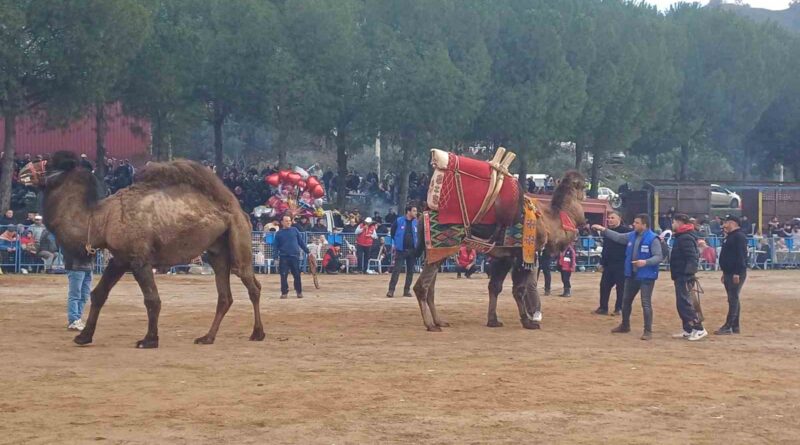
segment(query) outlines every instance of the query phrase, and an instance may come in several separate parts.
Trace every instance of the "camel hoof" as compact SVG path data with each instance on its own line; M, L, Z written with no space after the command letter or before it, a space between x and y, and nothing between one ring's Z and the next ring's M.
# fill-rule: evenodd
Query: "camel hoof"
M87 335L80 334L75 337L74 337L73 341L78 345L86 345L92 343L92 337Z
M487 323L487 327L494 328L503 327L504 325L503 323L497 320L492 320L494 321L488 321Z
M158 338L152 339L148 339L144 338L146 339L141 340L136 343L136 348L139 349L149 349L158 348L159 344Z
M435 324L437 325L435 326L442 327L450 327L450 324L446 322L440 322Z
M249 341L262 341L264 340L266 336L264 331L263 330L255 331L254 329L254 331L250 337Z
M440 332L442 331L441 327L437 326L430 326L432 327L427 327L427 330L430 332Z
M215 340L216 339L209 337L207 334L206 336L200 337L195 339L194 343L197 344L213 344Z
M522 320L522 326L526 329L540 329L540 324L537 322L531 320L525 319Z

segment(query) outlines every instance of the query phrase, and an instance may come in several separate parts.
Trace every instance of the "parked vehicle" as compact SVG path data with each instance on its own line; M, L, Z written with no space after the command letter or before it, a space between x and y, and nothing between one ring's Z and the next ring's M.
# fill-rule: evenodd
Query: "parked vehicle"
M711 207L719 207L735 209L740 209L742 201L741 197L738 194L716 184L710 184L710 203Z

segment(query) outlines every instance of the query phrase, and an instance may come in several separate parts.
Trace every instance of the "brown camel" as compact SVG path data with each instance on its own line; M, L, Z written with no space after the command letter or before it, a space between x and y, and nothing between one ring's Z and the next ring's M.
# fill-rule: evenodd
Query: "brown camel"
M106 249L113 255L99 282L91 293L91 305L86 327L74 340L79 345L92 343L100 311L110 291L126 271L132 272L143 293L148 316L147 335L135 345L139 348L158 348L158 320L161 304L152 269L184 264L206 251L215 275L218 299L215 317L208 333L194 341L198 344L212 344L223 318L233 302L230 286L230 273L238 275L248 291L254 310L254 327L250 340L261 341L265 336L259 310L261 285L255 277L252 265L251 225L234 196L210 170L197 163L186 160L148 165L139 175L135 184L104 199L99 198L97 184L91 172L79 167L79 159L70 152L57 152L46 166L41 162L29 164L20 174L20 179L28 185L44 189L43 215L47 228L54 233L60 246L73 255L85 255L93 249Z
M538 293L535 272L522 266L522 247L503 247L499 245L506 228L497 226L473 226L473 233L479 236L493 237L498 246L488 253L493 259L490 270L488 319L487 327L503 327L496 314L497 300L508 272L512 271L512 294L517 304L522 326L527 329L538 329L541 325L534 318L534 313L540 309L541 305ZM581 203L585 197L585 179L578 171L568 171L560 181L553 195L550 205L540 205L542 216L536 221L537 235L536 244L550 253L559 252L576 239L577 232L564 230L560 214L564 211L576 225L584 224L585 219ZM439 331L449 325L440 318L434 303L436 277L442 260L425 265L414 286L414 291L420 307L424 324L428 331ZM513 211L518 221L522 218L521 203L517 203Z

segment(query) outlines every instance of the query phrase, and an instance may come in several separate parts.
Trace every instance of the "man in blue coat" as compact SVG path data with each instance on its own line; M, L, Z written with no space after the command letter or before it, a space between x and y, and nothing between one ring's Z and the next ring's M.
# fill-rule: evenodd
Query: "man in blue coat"
M660 238L650 229L649 214L640 214L635 217L633 225L635 231L627 233L618 233L599 225L593 225L593 229L601 232L607 242L613 242L626 245L624 269L625 278L622 314L623 319L620 325L612 330L612 333L625 333L630 332L630 317L632 310L632 304L637 294L641 291L644 320L644 330L641 340L648 340L652 339L652 326L653 314L651 301L655 283L658 277L659 265L663 259Z
M289 290L288 283L288 275L291 271L294 279L294 288L296 292L297 298L303 298L299 263L300 259L300 252L303 251L308 255L309 251L298 229L292 226L292 218L288 215L284 215L281 222L281 229L275 235L273 246L275 252L275 256L279 258L279 269L281 284L281 299L286 299Z
M394 250L394 265L388 291L386 296L391 299L394 295L395 289L398 281L401 267L405 263L406 273L403 296L408 297L412 296L410 292L413 279L413 275L417 257L416 252L418 240L418 231L417 208L414 206L407 206L405 215L398 217L391 227L391 236L393 240Z

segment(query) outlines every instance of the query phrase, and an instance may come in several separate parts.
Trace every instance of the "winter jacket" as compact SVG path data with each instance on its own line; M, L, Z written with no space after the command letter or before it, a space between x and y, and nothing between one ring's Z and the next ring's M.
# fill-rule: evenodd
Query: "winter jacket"
M746 236L740 228L727 234L723 241L719 257L719 264L724 274L735 275L742 275L746 272L748 256L748 241Z
M670 256L670 265L671 279L678 280L686 279L695 275L698 269L698 264L699 254L697 244L697 237L695 232L691 230L687 230L683 231L679 229L673 236L673 245Z

